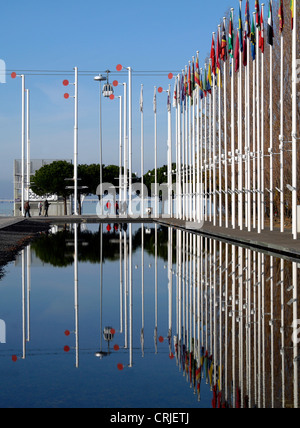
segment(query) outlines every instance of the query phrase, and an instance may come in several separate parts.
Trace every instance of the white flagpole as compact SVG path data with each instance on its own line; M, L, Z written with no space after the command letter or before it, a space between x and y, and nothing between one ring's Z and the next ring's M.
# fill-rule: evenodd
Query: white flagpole
M171 85L169 85L168 94L168 147L168 194L169 214L171 218L173 216L172 201L172 148L172 129L171 102Z
M274 231L274 201L273 182L274 184L273 175L273 79L273 47L274 46L270 45L270 190L270 231ZM270 1L270 7L272 7L272 1Z
M232 67L231 74L231 192L232 192L231 196L232 200L231 199L232 221L232 228L235 229L236 227L236 196L235 189L236 191L235 176L235 111L234 104L235 106L234 99L234 77L235 73L234 72L235 70L234 55L232 51L232 55L231 66ZM234 9L232 7L231 11L233 16ZM233 32L232 37L234 37L234 31L232 27Z
M298 109L297 100L297 24L297 0L294 0L293 26L292 35L292 69L293 67L292 76L292 188L292 229L293 239L297 240L297 107Z
M248 172L247 179L247 184L246 188L247 194L247 212L248 232L250 232L252 223L251 220L251 172L250 149L250 40L247 36L247 149L246 153L247 171ZM251 25L249 21L248 25L250 30Z
M128 124L129 132L128 136L129 152L129 214L132 215L132 68L128 66Z
M74 215L78 216L78 69L79 68L75 67L75 115L74 136Z
M177 107L178 135L178 186L179 184L177 196L178 200L177 204L178 208L178 218L182 220L182 162L181 155L182 143L181 122L181 104L180 95L181 97L180 90L181 90L180 85L180 75L178 75L177 97Z
M124 152L124 173L123 194L123 200L125 207L126 205L126 210L125 214L127 215L128 212L127 207L127 202L128 182L127 184L128 178L128 146L127 125L127 84L123 82L124 90L124 113L123 124Z
M256 87L257 93L256 91L257 114L257 207L258 211L257 222L257 231L260 235L261 231L261 168L260 164L261 158L260 135L260 122L261 124L260 117L260 101L259 68L259 31L257 26L256 33Z
M284 67L283 54L284 54L283 33L281 33L281 59L280 92L280 134L279 138L280 144L280 219L281 217L280 224L281 224L280 229L282 234L284 231L284 194L285 196L284 189L284 150L283 143L284 137L283 138L284 130L284 107L283 103L284 89L283 87L284 83L284 70L283 65Z
M144 190L144 116L143 97L143 83L141 86L140 112L141 110L141 177L142 193L141 216L143 219L144 215L144 197L145 199Z
M24 209L25 197L25 75L21 75L22 81L22 146L21 167L21 209L22 215L23 217L25 213Z
M200 104L200 112L201 116L200 125L199 146L200 152L200 166L199 170L200 178L199 182L200 184L199 192L200 208L200 221L204 221L203 210L203 99L201 99ZM202 74L203 70L201 67L200 72L200 76L202 80ZM198 88L198 90L198 100L199 98L199 94L200 92ZM198 110L198 114L199 116L199 112Z
M205 196L205 221L209 220L208 219L208 200L207 193L208 189L207 182L207 161L208 163L207 154L207 94L206 92L205 101L205 124L204 131L205 149L204 154L205 152L205 160L204 164L205 172L205 184L204 188ZM206 75L206 63L205 65L205 77Z
M155 162L155 216L157 219L158 215L158 190L157 171L157 106L156 85L154 88L155 93L154 98L155 96L154 107L154 138L155 148L154 152Z
M226 64L227 58L224 62L224 74L223 72L224 78L224 158L225 172L224 170L225 176L225 227L227 228L229 227L228 210L229 206L228 205L228 157L227 136L227 69ZM224 22L224 26L226 29L226 19L225 17L223 18Z
M264 53L261 53L261 217L262 215L261 223L261 227L263 231L265 227L265 188L264 165L264 119L265 121L264 114ZM264 3L261 6L261 13L264 18ZM261 27L261 31L265 29ZM264 38L264 31L262 35Z
M27 174L26 193L26 200L29 202L30 179L31 168L30 149L30 92L27 88L26 92L27 98Z
M200 142L200 110L202 114L202 101L201 104L201 111L200 108L200 92L199 85L196 85L196 101L197 105L196 112L196 125L197 129L196 134L197 158L197 163L196 167L197 171L196 202L196 209L195 218L199 223L202 219L201 208L200 189L200 185L202 170L202 152ZM200 80L200 71L198 67L197 72L199 75ZM197 52L197 59L200 53ZM201 149L201 154L200 152Z
M213 113L212 122L213 120L212 127L213 125L212 131L213 133L212 137L213 149L212 161L213 171L213 208L214 212L213 221L213 225L216 226L217 224L217 217L216 219L217 212L216 208L217 204L216 197L216 165L215 161L216 155L216 77L214 73L213 74L213 86L212 90L213 102L213 110L212 115ZM215 32L213 32L214 45L216 46L215 39Z
M239 69L238 92L238 148L239 178L238 182L239 198L238 196L239 204L239 224L240 230L243 230L243 193L242 195L243 187L243 164L242 151L243 153L242 146L242 64L243 64L241 47L240 46L239 57L240 66Z
M188 165L188 176L187 174L188 180L188 210L189 214L188 218L191 222L192 218L192 116L192 96L189 96L189 101L188 106L189 106L188 127L188 160L189 158ZM191 63L189 60L189 67L191 67ZM188 88L190 84L190 82L189 81L188 84ZM189 92L189 87L188 90Z
M218 118L219 122L218 129L218 148L219 156L218 154L219 168L219 226L222 227L222 155L222 150L221 123L221 65L218 74L218 105L219 103L218 110ZM218 28L218 36L220 42L221 25L219 25ZM220 65L221 63L221 59L220 57L219 60Z
M257 55L255 55L255 59L253 62L253 107L252 111L253 125L253 130L252 134L253 142L253 149L252 153L253 157L253 184L252 188L253 194L253 228L255 231L256 227L256 214L257 206L256 202L257 198L256 191L257 187L256 186L256 71L256 67ZM254 11L253 14L253 19L255 23L255 17L256 15ZM258 42L256 39L256 45L257 43Z
M187 221L189 218L189 167L188 148L188 137L189 133L188 124L188 106L189 102L188 98L188 94L186 94L185 105L185 190L185 205L186 215L185 217ZM185 74L187 77L187 67L186 65Z

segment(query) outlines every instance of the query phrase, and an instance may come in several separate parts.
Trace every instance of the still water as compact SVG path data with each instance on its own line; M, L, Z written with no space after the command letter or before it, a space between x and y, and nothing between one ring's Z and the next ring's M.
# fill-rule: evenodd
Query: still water
M217 241L199 235L153 225L106 225L76 225L54 226L51 233L42 236L23 251L15 262L7 266L0 283L0 318L7 329L0 345L0 407L41 407L156 408L171 409L225 407L298 407L299 396L298 345L300 338L299 303L297 298L298 264L294 261Z

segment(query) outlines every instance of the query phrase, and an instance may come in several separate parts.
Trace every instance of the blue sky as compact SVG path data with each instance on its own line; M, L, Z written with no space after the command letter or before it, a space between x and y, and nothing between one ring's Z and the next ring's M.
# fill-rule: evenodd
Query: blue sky
M171 2L154 0L147 2L133 0L108 2L89 0L83 2L66 0L46 2L31 0L27 2L16 0L12 2L3 2L0 15L1 46L0 58L4 59L9 75L12 70L51 70L72 71L76 65L80 71L103 71L107 69L114 71L117 63L132 67L134 71L164 71L163 76L133 76L133 169L140 173L140 123L139 106L140 86L144 83L145 137L145 166L147 170L153 167L153 89L155 85L167 89L169 84L168 72L181 70L199 49L201 65L210 50L211 33L216 30L225 11L231 6L238 10L239 0L215 0L209 4L201 0L185 2L175 0ZM65 76L31 76L26 77L26 87L31 92L31 158L59 158L68 159L73 158L74 103L72 99L66 101L63 96L66 91L62 84ZM0 84L0 145L1 149L0 166L0 198L12 196L13 160L20 157L21 149L21 79L12 80L8 75L7 84ZM79 163L98 163L99 155L99 89L92 76L79 76ZM103 100L103 140L105 164L118 163L118 101ZM167 130L166 94L160 94L158 100L159 165L165 164L167 160L166 148ZM122 89L117 88L116 95L122 95ZM68 80L74 81L71 75ZM68 91L72 94L72 86Z

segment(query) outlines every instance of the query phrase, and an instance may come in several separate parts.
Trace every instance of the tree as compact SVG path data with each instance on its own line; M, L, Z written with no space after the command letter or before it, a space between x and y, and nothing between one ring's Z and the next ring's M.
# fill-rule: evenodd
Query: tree
M65 216L67 213L67 199L73 191L71 189L67 189L68 183L69 182L65 180L73 177L73 168L72 164L66 161L56 161L49 165L46 165L39 169L31 179L31 189L38 195L49 195L54 194L58 196L63 198L64 202L64 210Z

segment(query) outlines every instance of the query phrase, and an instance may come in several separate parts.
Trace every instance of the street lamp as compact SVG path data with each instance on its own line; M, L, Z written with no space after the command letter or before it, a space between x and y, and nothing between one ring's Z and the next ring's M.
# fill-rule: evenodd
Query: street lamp
M100 73L99 75L94 77L94 81L100 83L100 187L100 195L102 198L102 187L103 179L102 160L102 109L101 96L102 92L101 83L103 81L107 81L107 78L102 76Z

